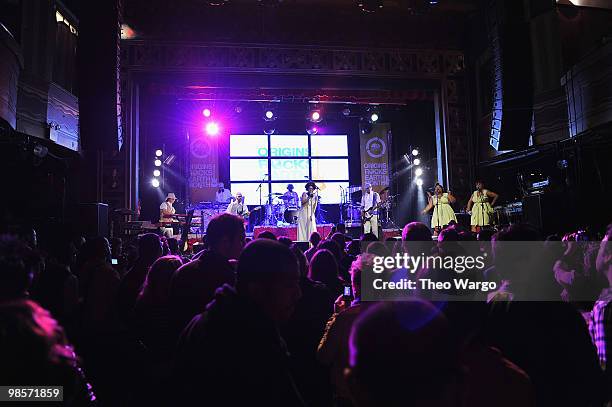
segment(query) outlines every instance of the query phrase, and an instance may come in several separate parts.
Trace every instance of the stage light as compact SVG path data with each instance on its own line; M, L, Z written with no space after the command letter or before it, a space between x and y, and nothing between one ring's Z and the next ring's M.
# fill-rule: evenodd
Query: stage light
M417 177L422 175L423 174L423 170L422 168L418 168L415 170L415 174Z
M372 122L376 122L379 118L378 114L376 113L372 113L370 117L370 121Z
M420 166L421 160L419 158L415 158L413 161L413 164L418 166L419 164Z
M32 151L33 155L39 158L44 158L48 153L48 149L47 147L40 144L35 144Z
M162 161L160 159L156 159L154 162L154 164L156 167L160 167L162 165Z
M160 170L156 169L153 172L154 177L159 177L161 174Z
M160 182L157 178L153 178L155 179L152 179L151 183L154 188L158 188L160 186Z
M172 154L168 155L170 156L167 156L163 163L168 166L171 166L176 159L176 155Z
M323 119L321 110L318 107L314 106L309 110L307 117L307 120L314 123L318 123L322 121L322 119Z
M316 135L318 132L318 128L316 126L312 126L307 129L307 133L310 135Z
M415 148L415 149L412 150L412 155L415 156L419 155L419 150Z
M219 132L219 125L215 122L210 122L206 124L205 129L207 134L211 136L216 136Z
M275 133L275 128L274 128L269 127L264 129L264 134L269 135L271 135Z
M211 110L207 108L203 110L202 113L204 117L210 117L211 115Z
M419 178L418 177L415 181L416 185L419 186L419 187L423 185L423 180Z
M351 112L350 108L346 107L348 108L344 108L342 111L343 116L347 117L350 116Z
M163 155L163 151L161 149L157 149L155 152L155 156L157 157L161 157Z
M273 119L274 117L274 113L270 110L268 110L267 112L266 110L265 117L268 119Z

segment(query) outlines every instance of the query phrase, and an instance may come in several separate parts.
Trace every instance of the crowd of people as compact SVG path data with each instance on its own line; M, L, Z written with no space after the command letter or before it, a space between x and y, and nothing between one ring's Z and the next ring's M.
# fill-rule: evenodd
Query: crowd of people
M34 229L22 228L0 236L0 385L63 385L65 405L131 406L135 405L276 406L572 406L604 406L612 400L612 368L606 363L612 356L612 263L612 224L601 237L578 232L544 238L529 225L511 225L499 231L483 230L476 234L453 223L440 231L436 241L482 241L493 256L485 277L501 282L504 290L481 301L438 302L416 297L409 301L362 301L361 273L371 269L375 256L388 255L395 242L381 242L370 232L357 241L350 239L340 224L329 237L311 233L308 248L268 232L248 240L242 218L225 212L210 221L201 251L181 254L177 240L144 233L136 241L61 235L39 242ZM491 241L538 241L562 241L564 249L544 273L550 279L556 301L537 301L512 295L517 273L506 273L513 264L502 264ZM426 225L415 221L403 227L401 241L425 243L435 249L432 232ZM583 301L585 290L594 300Z

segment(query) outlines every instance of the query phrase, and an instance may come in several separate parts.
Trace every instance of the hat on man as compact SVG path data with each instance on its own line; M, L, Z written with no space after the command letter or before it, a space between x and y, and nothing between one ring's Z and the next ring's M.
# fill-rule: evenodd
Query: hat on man
M166 200L171 199L177 200L175 199L177 199L174 193L168 193L166 199Z

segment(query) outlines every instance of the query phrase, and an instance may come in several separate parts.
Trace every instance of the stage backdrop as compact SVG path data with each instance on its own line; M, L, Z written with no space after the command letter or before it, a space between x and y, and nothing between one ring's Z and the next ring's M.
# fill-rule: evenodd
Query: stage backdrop
M362 177L362 184L368 183L372 184L372 189L378 192L389 186L389 161L388 161L390 142L389 143L390 123L382 123L380 124L374 124L371 131L367 134L360 130L361 179Z
M197 136L191 138L189 145L189 198L192 204L203 201L214 201L215 197L215 193L218 185L218 143L217 138L209 137L205 137Z

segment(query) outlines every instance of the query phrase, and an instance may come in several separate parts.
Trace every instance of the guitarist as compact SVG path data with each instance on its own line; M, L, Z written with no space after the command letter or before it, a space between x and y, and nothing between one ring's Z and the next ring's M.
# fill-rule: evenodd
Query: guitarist
M362 222L364 234L372 233L378 237L378 208L381 202L380 196L377 192L373 191L370 183L365 183L361 200L362 216Z
M244 197L241 192L237 192L235 196L235 200L232 201L228 206L225 212L232 214L237 215L243 218L247 218L250 214L248 208L244 203Z

